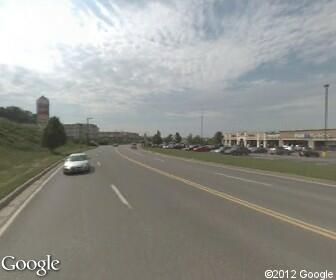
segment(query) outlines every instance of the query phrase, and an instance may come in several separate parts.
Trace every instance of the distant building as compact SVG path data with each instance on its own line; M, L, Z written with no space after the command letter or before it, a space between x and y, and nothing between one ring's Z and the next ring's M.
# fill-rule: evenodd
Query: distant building
M70 139L77 140L81 140L86 141L88 135L90 140L98 140L99 128L97 125L93 124L89 124L89 125L82 123L76 123L74 124L64 124L65 131L68 138Z
M142 138L138 133L130 132L116 131L114 132L99 132L99 138L102 139L106 139L110 141L111 142L125 143L132 142L137 142L143 139Z
M43 127L46 126L49 120L49 101L46 97L42 96L36 100L36 110L37 124Z
M315 149L322 150L326 147L331 150L336 150L336 129L327 129L326 131L323 129L307 129L303 130L293 130L273 132L249 132L245 131L239 132L223 133L223 143L226 145L233 145L242 144L246 146L254 146L258 147L260 146L269 147L287 145L297 145L308 146Z

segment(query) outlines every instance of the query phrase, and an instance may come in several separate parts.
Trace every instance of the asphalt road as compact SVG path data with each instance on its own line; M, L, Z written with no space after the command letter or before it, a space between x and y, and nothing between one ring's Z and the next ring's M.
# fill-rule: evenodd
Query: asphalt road
M139 279L178 279L189 280L206 279L265 279L265 270L290 270L291 276L296 272L296 279L302 279L298 273L302 270L317 272L328 270L336 274L336 186L300 181L239 170L234 168L219 167L167 157L140 150L132 150L127 146L114 147L103 146L89 152L94 170L89 174L64 176L61 171L57 172L27 205L0 237L0 257L11 255L19 259L41 259L48 254L61 261L61 270L49 273L46 279ZM0 279L39 279L33 272L6 272L0 268Z

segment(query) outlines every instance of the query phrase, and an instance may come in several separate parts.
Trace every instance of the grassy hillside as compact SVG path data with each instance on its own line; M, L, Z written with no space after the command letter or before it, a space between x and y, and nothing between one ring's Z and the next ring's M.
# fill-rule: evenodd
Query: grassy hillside
M30 178L35 175L48 166L70 153L87 149L87 145L81 145L70 143L57 149L54 154L50 153L47 149L41 147L41 132L36 125L21 124L0 118L0 199Z

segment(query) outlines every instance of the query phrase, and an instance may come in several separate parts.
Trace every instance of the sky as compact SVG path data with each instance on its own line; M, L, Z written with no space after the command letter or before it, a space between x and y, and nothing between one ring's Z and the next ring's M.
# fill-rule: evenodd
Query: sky
M298 1L186 0L30 0L0 0L0 106L15 105L34 112L36 99L43 94L50 99L51 114L59 117L63 123L85 122L87 117L93 117L92 122L97 124L102 132L120 130L151 134L158 129L165 135L179 131L184 137L189 133L200 134L202 114L204 118L204 136L211 136L217 131L234 131L238 130L261 131L314 128L324 127L324 84L329 84L329 127L336 127L336 1Z

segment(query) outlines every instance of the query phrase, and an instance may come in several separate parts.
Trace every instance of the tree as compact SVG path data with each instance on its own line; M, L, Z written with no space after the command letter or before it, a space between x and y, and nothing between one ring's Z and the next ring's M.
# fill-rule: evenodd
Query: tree
M193 136L191 133L187 136L187 140L188 144L192 144L193 142Z
M180 143L182 141L182 137L181 136L177 131L174 137L174 139L176 143Z
M158 145L162 143L162 139L160 131L158 130L156 134L154 135L152 139L152 143Z
M197 136L193 137L193 141L192 139L193 144L201 144L202 142L202 140L200 136L199 135L195 135Z
M44 128L43 132L42 141L42 145L43 147L47 147L50 151L52 151L56 148L65 144L66 142L66 136L65 132L64 127L57 117L53 117L51 118L50 118L48 123L46 127Z
M173 136L174 135L170 134L165 138L165 142L168 143L172 142L174 139L173 140Z
M213 139L215 144L221 144L223 139L223 135L222 132L218 131L217 131L214 136Z

